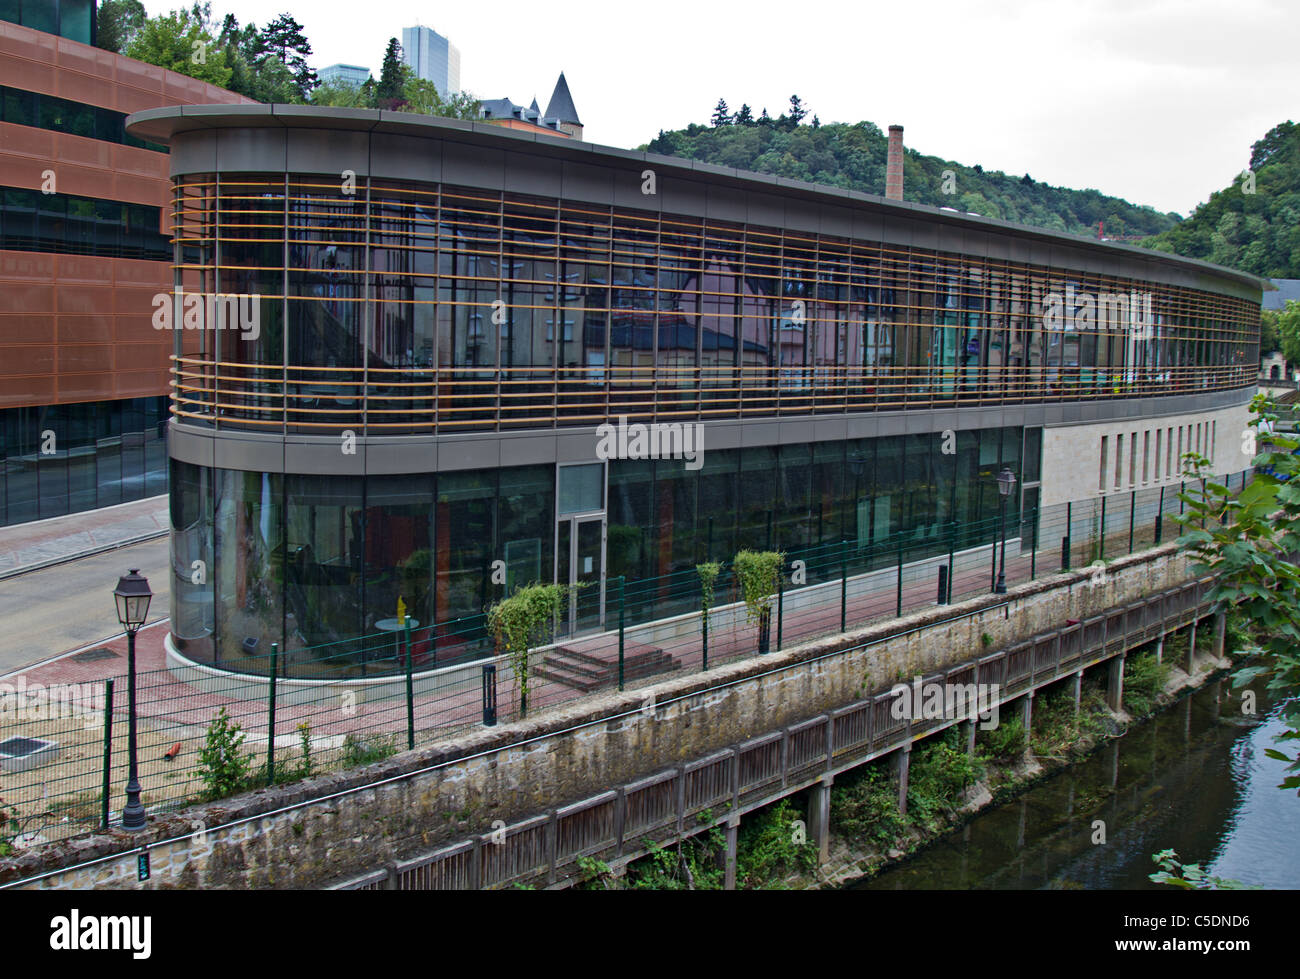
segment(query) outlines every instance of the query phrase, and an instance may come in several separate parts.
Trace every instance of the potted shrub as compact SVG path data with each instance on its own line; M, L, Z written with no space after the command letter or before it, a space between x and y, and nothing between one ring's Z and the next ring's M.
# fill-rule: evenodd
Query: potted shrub
M758 653L766 653L770 647L770 632L773 601L779 585L781 572L785 559L784 552L742 550L735 555L734 570L746 608L747 621L758 624L759 635Z
M534 584L517 588L513 594L497 602L488 609L487 622L500 650L506 655L511 666L519 696L521 718L526 716L530 677L530 652L532 647L541 643L548 637L557 617L562 614L568 594L567 586L556 584Z

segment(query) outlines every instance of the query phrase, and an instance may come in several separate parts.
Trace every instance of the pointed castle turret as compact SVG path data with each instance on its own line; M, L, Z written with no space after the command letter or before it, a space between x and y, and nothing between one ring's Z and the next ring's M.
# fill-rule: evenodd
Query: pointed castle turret
M542 113L535 96L528 107L516 104L508 98L480 101L480 112L483 119L509 128L522 129L538 128L548 130L552 134L581 140L584 126L578 116L565 76L561 71L546 111Z
M582 139L583 125L579 118L563 72L561 71L545 113L546 119L559 119L559 128L577 139Z

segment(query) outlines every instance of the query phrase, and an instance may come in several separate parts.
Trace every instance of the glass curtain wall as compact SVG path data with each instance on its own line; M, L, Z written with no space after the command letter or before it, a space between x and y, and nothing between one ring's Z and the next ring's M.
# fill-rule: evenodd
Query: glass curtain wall
M166 398L156 397L106 402L93 402L0 409L0 526L64 515L141 499L167 492L166 425L168 414Z
M780 411L844 411L1123 396L1239 386L1249 380L1254 309L1246 300L1120 278L680 216L653 214L480 189L362 179L349 193L331 178L290 175L279 181L235 173L178 180L185 285L258 297L262 329L254 339L233 330L198 341L205 355L225 361L215 403L196 397L198 417L272 432L285 423L301 432L372 431L376 434L587 423L620 413L685 417Z
M382 634L397 615L399 599L413 622L413 652L420 657L430 651L432 623L439 622L439 664L470 653L472 643L484 635L481 613L486 606L522 585L552 580L554 468L537 466L434 475L418 474L364 477L264 474L207 468L171 460L173 639L187 657L249 672L265 672L271 643L280 643L282 668L294 675L355 675L397 668L391 663L373 661L375 650L386 644L360 640ZM491 565L498 558L506 563L506 585L492 582Z

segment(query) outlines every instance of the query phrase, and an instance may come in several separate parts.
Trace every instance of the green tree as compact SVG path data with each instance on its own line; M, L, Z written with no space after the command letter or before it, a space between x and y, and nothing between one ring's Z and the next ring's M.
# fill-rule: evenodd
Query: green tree
M1278 326L1278 311L1272 310L1261 310L1260 343L1260 350L1261 356L1281 350L1281 339Z
M409 69L402 61L402 48L395 36L389 40L381 67L381 74L375 90L375 106L382 109L398 109L404 100L404 92Z
M733 572L739 585L748 621L759 626L759 652L767 652L771 617L780 583L785 559L785 552L741 550L736 554L733 563Z
M1252 150L1249 167L1253 170L1258 170L1275 155L1293 143L1297 126L1289 120L1272 128L1263 138L1252 145Z
M748 104L743 104L735 116L734 121L735 125L751 126L754 122L752 111Z
M262 33L252 22L241 28L234 15L228 14L224 19L217 43L224 51L232 73L227 88L264 103L289 103L301 101L298 88L290 69L269 52L263 42Z
M1234 686L1244 686L1259 677L1267 677L1269 691L1289 697L1300 685L1300 567L1290 557L1300 551L1300 456L1293 453L1300 445L1296 436L1277 434L1280 408L1262 394L1251 405L1253 431L1259 451L1252 461L1255 471L1252 483L1234 496L1227 487L1208 478L1208 461L1194 454L1187 455L1190 470L1201 485L1181 495L1187 506L1186 514L1175 518L1186 530L1177 543L1191 554L1193 574L1214 574L1218 580L1209 598L1254 624L1264 639L1257 651L1261 663L1238 671L1233 678ZM1300 706L1292 706L1282 720L1288 729L1279 736L1279 743L1300 740ZM1288 772L1300 772L1300 754L1293 758L1276 749L1267 749L1266 754L1288 763ZM1300 774L1288 774L1279 787L1300 789ZM1300 419L1300 406L1287 406L1287 421L1293 424Z
M1272 321L1275 331L1275 338L1277 345L1272 349L1280 349L1289 364L1300 364L1300 301L1290 299L1283 310L1272 312ZM1261 353L1266 350L1263 341L1263 324L1261 330Z
M372 108L374 81L372 77L362 86L354 86L342 82L322 83L312 92L311 101L312 105L357 108Z
M798 127L801 123L802 119L806 117L806 111L803 106L801 100L797 94L792 94L790 98L790 111L788 116L791 128Z
M275 56L292 78L297 91L297 101L306 101L314 89L320 84L315 72L307 64L306 57L312 53L312 48L303 31L303 27L291 14L283 13L270 22L260 33L260 43L263 50Z
M719 98L712 115L711 124L715 127L731 125L733 120L729 112L727 103L724 98Z
M125 53L129 57L190 76L217 86L225 87L233 71L227 63L225 51L217 44L210 20L210 3L196 3L190 10L180 9L146 19L132 37Z
M1265 277L1282 278L1300 277L1300 127L1288 121L1277 125L1252 146L1250 173L1231 174L1228 185L1216 192L1185 221L1140 243L1147 247L1211 261Z
M479 117L480 103L472 94L465 92L452 92L445 98L439 94L435 85L432 81L420 78L408 69L408 74L404 85L402 111L420 113L435 116L473 120Z
M96 27L96 47L116 53L124 53L134 36L145 22L148 14L140 0L103 0L98 7Z

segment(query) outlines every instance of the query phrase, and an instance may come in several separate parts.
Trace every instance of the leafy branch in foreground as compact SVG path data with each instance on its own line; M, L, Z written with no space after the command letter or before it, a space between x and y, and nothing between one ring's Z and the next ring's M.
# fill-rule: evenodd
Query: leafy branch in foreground
M1159 864L1162 870L1148 875L1151 881L1190 890L1254 890L1259 888L1234 880L1208 875L1196 864L1184 864L1179 861L1174 850L1166 849L1152 856L1153 861Z
M1257 678L1266 678L1268 691L1284 698L1300 687L1300 566L1292 559L1300 550L1300 474L1300 438L1279 431L1279 406L1262 394L1252 402L1250 429L1243 433L1243 448L1259 448L1251 463L1255 470L1253 482L1235 496L1226 486L1211 479L1208 460L1192 452L1185 456L1187 475L1199 481L1199 487L1179 495L1188 507L1185 515L1173 517L1185 528L1177 543L1193 557L1193 573L1218 576L1210 597L1224 608L1236 608L1261 636L1257 663L1233 674L1233 686L1240 689ZM1294 757L1271 748L1268 755L1288 763L1287 773L1279 787L1300 790L1300 752ZM1300 740L1300 707L1293 708L1282 719L1287 729L1276 737L1279 742ZM1300 407L1289 406L1286 417L1292 424L1300 419Z

